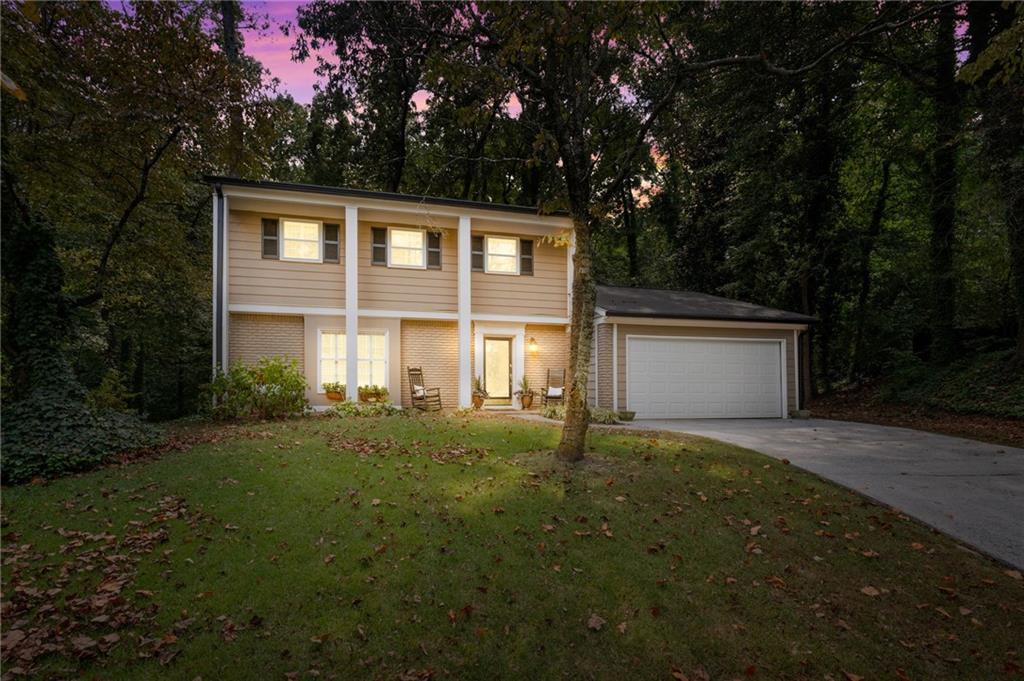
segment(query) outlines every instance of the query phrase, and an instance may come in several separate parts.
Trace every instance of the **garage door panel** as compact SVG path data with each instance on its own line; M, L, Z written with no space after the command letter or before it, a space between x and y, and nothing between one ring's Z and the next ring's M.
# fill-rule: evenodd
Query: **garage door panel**
M749 418L782 416L781 380L782 376L779 342L771 341L631 337L627 339L627 399L630 409L637 411L637 418Z

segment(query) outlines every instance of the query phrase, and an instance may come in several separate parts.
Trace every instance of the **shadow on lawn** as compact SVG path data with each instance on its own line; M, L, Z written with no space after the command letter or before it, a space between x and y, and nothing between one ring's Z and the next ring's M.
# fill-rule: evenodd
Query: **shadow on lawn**
M870 678L900 668L913 678L1002 673L1017 661L1014 634L1023 623L1021 587L993 565L959 552L951 542L858 497L761 456L709 441L597 432L586 463L569 467L550 455L558 431L522 422L447 417L418 419L307 420L259 426L271 436L217 441L176 456L56 483L45 489L20 489L5 501L5 547L29 544L15 571L5 564L4 665L23 664L24 641L35 636L38 672L74 669L123 680L162 673L188 679L319 674L323 678L668 678L673 669L690 676L839 677L845 671ZM146 617L98 621L105 611L74 605L103 594L109 575L104 564L139 528L162 533L113 596ZM115 536L93 570L80 570L92 538L58 536L59 527ZM161 499L179 499L184 516L159 518ZM8 618L8 602L20 609Z

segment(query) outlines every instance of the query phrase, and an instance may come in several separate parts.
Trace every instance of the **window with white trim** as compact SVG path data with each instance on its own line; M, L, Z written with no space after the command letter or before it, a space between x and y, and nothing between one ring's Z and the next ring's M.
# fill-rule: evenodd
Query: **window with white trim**
M360 387L374 385L388 387L387 353L387 335L383 332L359 334L357 341L357 380ZM345 384L347 380L346 337L344 332L320 330L320 352L318 386L318 391L323 392L322 384L336 382Z
M489 236L485 237L484 254L485 272L503 274L518 274L519 261L518 256L519 240L514 237Z
M360 386L374 385L387 387L387 361L386 336L382 333L374 333L372 334L360 334L357 341L358 349L358 381Z
M320 352L318 386L318 391L323 392L323 383L345 383L347 374L345 333L327 331L320 331Z
M390 241L388 250L389 266L395 267L426 268L426 238L425 231L420 229L393 228L389 230Z
M322 262L320 223L313 221L306 221L290 219L282 219L280 232L281 252L281 259L311 262Z

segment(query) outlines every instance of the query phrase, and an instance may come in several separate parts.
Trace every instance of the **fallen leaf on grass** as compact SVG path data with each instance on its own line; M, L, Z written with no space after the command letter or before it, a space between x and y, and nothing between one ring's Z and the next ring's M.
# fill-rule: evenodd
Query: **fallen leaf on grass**
M1024 579L1020 570L1005 570L1004 573L1011 578L1016 580L1020 580Z
M606 623L606 620L605 620L595 613L592 613L589 618L587 624L588 628L594 631L600 631Z
M868 596L873 597L879 596L881 593L878 589L872 586L865 586L860 589L861 593Z

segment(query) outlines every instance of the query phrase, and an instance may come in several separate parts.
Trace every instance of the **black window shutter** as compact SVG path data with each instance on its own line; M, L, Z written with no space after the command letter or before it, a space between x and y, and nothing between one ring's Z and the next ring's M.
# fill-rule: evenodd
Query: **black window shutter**
M266 259L279 259L279 221L274 218L262 218L262 257Z
M471 269L474 271L484 271L484 236L471 236Z
M527 239L520 239L520 274L531 276L534 274L534 259L533 252L534 241Z
M371 260L371 265L387 265L387 229L379 227L372 227Z
M336 263L340 262L340 224L324 223L323 240L324 240L323 249L323 261L326 263Z
M441 242L442 238L440 232L427 232L427 269L441 269Z

